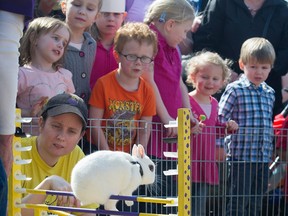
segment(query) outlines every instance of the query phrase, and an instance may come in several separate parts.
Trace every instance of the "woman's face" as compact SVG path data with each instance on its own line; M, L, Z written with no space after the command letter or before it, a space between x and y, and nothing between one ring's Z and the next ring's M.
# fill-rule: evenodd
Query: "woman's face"
M63 156L72 152L82 137L83 133L82 130L83 124L81 119L78 115L71 113L62 114L57 116L52 117L48 117L45 122L41 117L39 121L40 134L38 137L37 147L39 153L42 158L48 165L53 166L57 163L59 157Z

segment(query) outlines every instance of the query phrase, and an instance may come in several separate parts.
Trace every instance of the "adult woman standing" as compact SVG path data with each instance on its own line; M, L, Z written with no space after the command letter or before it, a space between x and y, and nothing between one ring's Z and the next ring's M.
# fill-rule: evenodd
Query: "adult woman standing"
M13 158L12 151L12 141L15 130L15 113L17 89L18 75L18 60L19 54L18 50L19 46L19 41L22 36L25 21L32 18L33 14L34 0L0 0L0 28L1 30L0 37L0 97L2 102L0 106L0 216L6 216L8 186L7 185L7 177L10 175Z
M194 51L198 51L204 49L212 50L218 53L224 58L228 58L234 61L232 68L237 74L241 73L238 63L241 45L246 39L257 36L266 38L271 42L276 52L276 61L272 70L266 82L272 87L273 87L276 93L276 99L274 107L274 114L275 114L282 110L281 80L281 76L284 76L288 70L288 63L287 59L288 55L288 9L287 2L283 0L211 0L208 4L204 13L203 16L202 22L198 30L194 35Z

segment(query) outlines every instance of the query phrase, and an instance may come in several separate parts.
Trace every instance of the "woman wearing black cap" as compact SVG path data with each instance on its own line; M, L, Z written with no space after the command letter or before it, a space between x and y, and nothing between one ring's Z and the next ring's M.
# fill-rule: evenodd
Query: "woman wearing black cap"
M77 144L84 134L86 129L88 112L84 101L79 97L73 94L64 93L52 97L43 108L39 121L39 135L32 137L22 139L22 146L32 146L32 150L27 152L22 152L22 159L32 159L32 163L22 166L22 173L28 177L32 177L32 181L23 181L22 187L29 189L37 189L63 191L72 191L69 183L72 169L77 162L84 157L84 154ZM80 207L80 202L73 197L58 196L29 194L23 198L22 203L34 203L39 204L68 206L75 207ZM22 209L22 215L33 215L33 210L29 209Z

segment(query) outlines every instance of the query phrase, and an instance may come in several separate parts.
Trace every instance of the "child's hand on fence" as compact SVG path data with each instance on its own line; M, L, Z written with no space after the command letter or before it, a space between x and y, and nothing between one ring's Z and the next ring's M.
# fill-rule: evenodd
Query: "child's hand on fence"
M178 131L177 127L169 127L165 129L165 136L170 137L176 137L178 135ZM169 124L169 122L178 121L169 116L168 120L166 124Z
M196 119L196 124L193 126L191 126L191 133L193 134L197 134L201 133L203 129L205 126L205 124L201 122L198 122Z
M238 130L239 126L238 125L235 121L231 120L226 123L226 128L230 131L234 131Z

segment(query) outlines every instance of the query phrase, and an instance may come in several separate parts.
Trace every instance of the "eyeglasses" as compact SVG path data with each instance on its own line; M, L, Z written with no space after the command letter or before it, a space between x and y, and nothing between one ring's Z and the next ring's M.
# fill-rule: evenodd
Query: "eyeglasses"
M145 64L149 64L154 61L152 58L145 56L138 57L138 56L131 54L129 54L125 55L119 52L119 54L125 57L128 61L132 61L133 62L138 60L139 58L141 62Z

